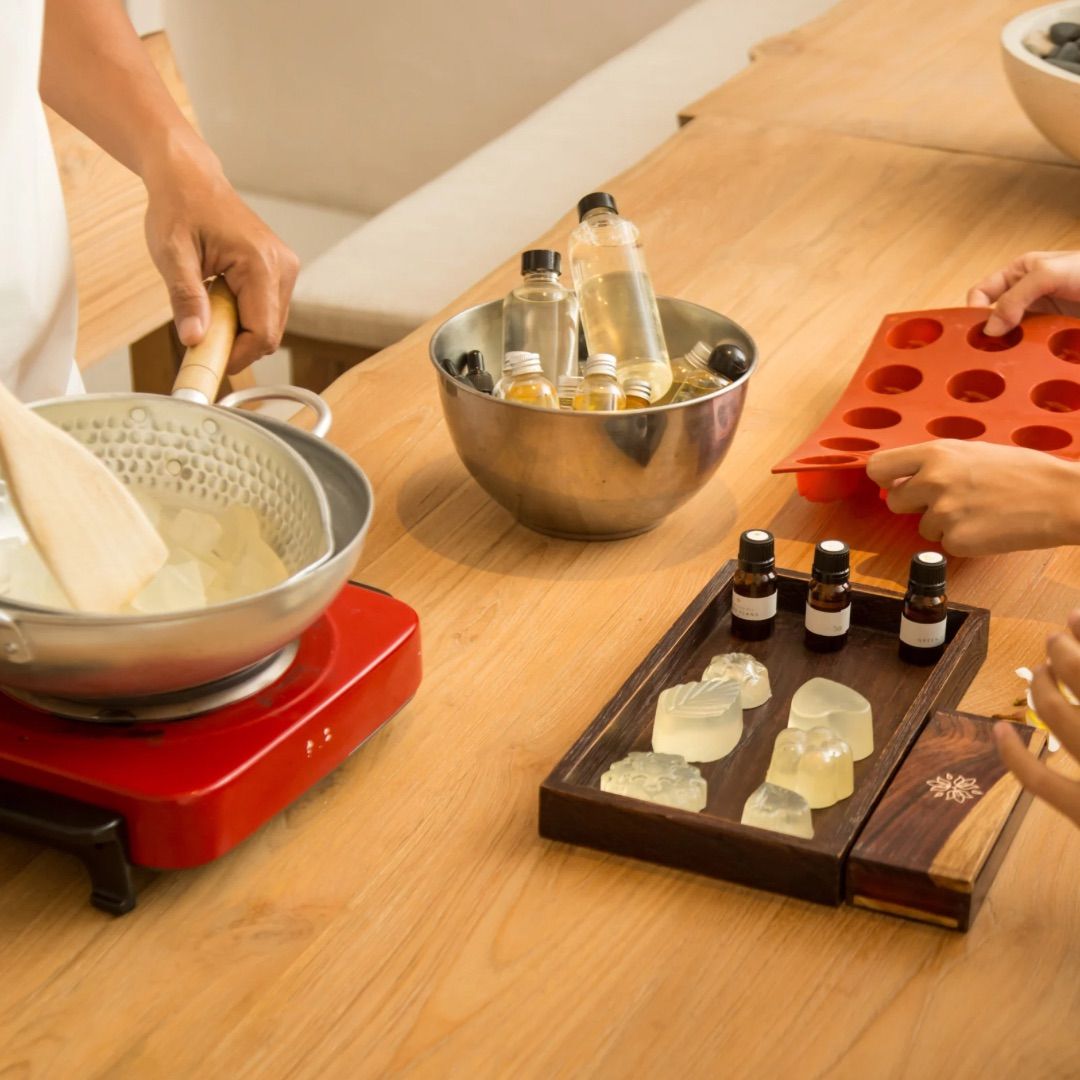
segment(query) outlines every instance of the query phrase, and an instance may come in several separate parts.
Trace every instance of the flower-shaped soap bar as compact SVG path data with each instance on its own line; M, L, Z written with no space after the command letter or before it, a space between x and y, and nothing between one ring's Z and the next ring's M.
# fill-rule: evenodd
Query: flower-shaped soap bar
M791 702L788 726L808 731L817 727L829 727L847 743L856 762L868 757L874 750L872 710L870 702L856 691L843 684L816 676L803 684L796 692Z
M704 675L704 680L716 680L731 679L739 683L741 690L741 703L744 710L757 708L771 698L771 690L768 672L765 665L749 654L743 653L728 653L714 657Z
M822 809L852 795L854 790L853 760L850 748L831 728L819 727L806 731L788 727L778 733L766 779L770 783L796 792L806 799L811 809Z
M653 729L652 745L655 752L680 755L688 761L699 762L715 761L730 753L741 737L743 726L740 685L731 679L681 684L664 690L658 699Z
M741 818L742 824L806 839L813 838L813 830L811 810L807 800L801 795L788 789L766 782L756 789L746 801Z
M630 753L626 758L612 764L601 778L601 790L666 806L696 812L702 811L706 804L707 785L699 770L685 761L681 756L636 751Z

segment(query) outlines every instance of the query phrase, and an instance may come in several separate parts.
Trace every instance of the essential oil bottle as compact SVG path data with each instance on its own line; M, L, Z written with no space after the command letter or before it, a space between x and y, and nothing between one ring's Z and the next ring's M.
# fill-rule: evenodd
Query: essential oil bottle
M773 535L765 530L750 530L742 533L739 545L738 564L733 581L731 631L733 635L745 640L757 641L767 638L773 633L777 609L777 581L775 571L775 544Z
M578 375L562 375L557 382L557 391L560 408L564 410L572 410L574 398L583 379Z
M494 397L522 404L557 410L559 405L555 386L544 377L539 355L531 352L513 351L505 355L502 377L494 389Z
M521 260L522 279L506 297L503 306L503 352L527 351L539 353L544 376L555 385L562 375L576 374L578 345L577 340L579 318L578 299L573 290L560 281L561 258L558 252L545 249L524 251Z
M464 355L464 373L462 377L468 384L482 393L491 394L494 389L494 382L492 376L486 369L482 352L478 350L471 350Z
M583 379L576 392L572 407L577 411L613 411L623 408L625 403L625 395L616 377L617 366L615 357L609 354L598 353L590 356L585 366Z
M824 540L816 546L805 614L805 643L809 649L821 653L839 651L846 644L850 623L851 608L850 575L850 553L848 545L838 540Z
M899 655L902 660L912 664L929 666L941 659L945 649L947 622L946 574L947 562L945 556L937 552L922 552L913 557L910 565L909 582L900 623Z
M625 397L625 403L623 407L628 410L647 408L651 406L651 389L647 380L635 378L629 378L623 386Z

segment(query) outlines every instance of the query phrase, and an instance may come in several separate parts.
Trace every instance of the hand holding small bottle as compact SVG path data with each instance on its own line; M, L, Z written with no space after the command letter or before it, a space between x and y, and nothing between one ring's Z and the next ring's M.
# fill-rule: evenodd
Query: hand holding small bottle
M1059 682L1080 698L1080 611L1074 611L1068 622L1068 630L1053 635L1047 642L1048 662L1036 670L1031 689L1035 711L1075 760L1080 761L1080 707L1071 703L1062 691ZM1000 756L1026 789L1062 813L1080 828L1080 781L1069 779L1054 771L1031 755L1009 722L1002 721L994 727Z

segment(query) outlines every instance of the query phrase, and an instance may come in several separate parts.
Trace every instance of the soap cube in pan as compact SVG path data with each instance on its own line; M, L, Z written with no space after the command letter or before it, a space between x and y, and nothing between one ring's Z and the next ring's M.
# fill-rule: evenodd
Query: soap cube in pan
M831 728L819 727L805 731L795 728L782 729L777 735L766 780L770 783L796 792L806 799L811 809L823 809L851 796L854 790L854 775L853 760L850 748Z
M674 808L699 812L706 806L707 783L697 768L687 763L681 756L635 751L626 758L612 764L601 778L601 790Z
M811 839L814 835L810 805L803 796L791 790L766 782L754 791L745 802L741 820L742 824L800 838Z
M847 743L856 762L870 756L874 749L872 708L869 701L855 690L845 685L825 678L815 677L803 684L794 694L790 708L788 726L805 730L821 727L829 727Z
M743 725L740 686L732 680L714 680L705 682L689 683L665 689L659 696L653 728L652 747L657 753L676 754L692 762L710 762L720 759L732 751L742 735Z
M715 656L703 676L704 681L731 679L737 682L741 689L741 703L744 710L757 708L768 701L771 696L771 690L768 672L766 666L748 653L728 653Z

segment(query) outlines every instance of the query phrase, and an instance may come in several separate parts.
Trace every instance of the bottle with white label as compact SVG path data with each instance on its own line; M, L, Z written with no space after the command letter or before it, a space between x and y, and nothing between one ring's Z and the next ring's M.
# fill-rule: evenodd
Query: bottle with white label
M947 617L946 575L947 561L945 556L937 552L923 552L914 556L911 562L908 588L901 617L899 651L900 658L906 662L918 665L932 665L942 658L946 643Z
M738 563L733 579L731 633L744 640L764 640L772 634L777 611L777 581L775 571L774 536L766 530L748 530L740 536Z
M838 540L824 540L816 546L805 614L805 643L808 648L817 652L838 652L846 643L850 626L851 607L850 570L850 552L847 544Z

